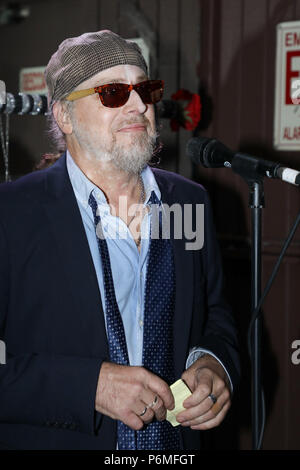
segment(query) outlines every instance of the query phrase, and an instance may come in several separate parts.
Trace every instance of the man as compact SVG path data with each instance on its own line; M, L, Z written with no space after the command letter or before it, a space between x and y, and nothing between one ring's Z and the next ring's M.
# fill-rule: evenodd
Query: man
M7 364L0 368L0 441L4 448L27 449L142 449L175 450L200 448L201 431L215 427L221 423L230 407L231 393L238 379L238 362L235 330L230 311L222 297L222 276L218 251L207 194L202 187L177 175L148 167L157 139L154 105L162 98L163 84L161 80L149 80L146 65L138 46L107 30L66 39L49 61L46 71L50 109L66 144L67 152L50 168L30 174L0 188L0 332L7 349ZM170 236L163 236L165 213L175 203L183 210L187 204L195 209L198 204L204 204L204 247L189 249L184 231L180 238L175 234L177 220L169 230ZM177 415L178 426L174 427L166 420L166 412L174 408L174 397L169 386L181 377L193 393L184 402L185 410Z

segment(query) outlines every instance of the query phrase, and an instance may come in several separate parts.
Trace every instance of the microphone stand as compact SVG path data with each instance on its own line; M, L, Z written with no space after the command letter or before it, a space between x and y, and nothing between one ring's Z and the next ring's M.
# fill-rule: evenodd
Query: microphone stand
M247 340L252 369L251 381L252 389L252 429L253 451L261 448L265 422L265 405L263 389L261 381L261 308L264 301L278 272L280 264L300 223L300 212L283 246L275 266L262 294L261 293L261 272L262 268L261 257L262 210L264 206L264 193L263 178L266 176L270 178L279 178L286 182L300 186L300 172L287 168L275 163L266 161L253 156L239 153L235 154L215 139L203 138L193 138L188 142L187 149L188 153L194 163L201 163L205 167L211 168L225 167L230 168L245 180L249 187L249 206L251 210L251 318L248 331Z
M251 264L251 311L253 312L258 305L261 295L261 273L262 269L261 256L262 210L264 207L264 190L262 178L260 181L248 181L249 187L249 206L251 210ZM260 425L262 388L261 381L261 318L259 314L254 323L253 329L252 346L253 357L252 360L252 441L254 450L258 450L260 438L259 433Z
M259 303L261 295L261 274L262 270L261 255L262 221L262 210L265 206L264 199L264 195L263 176L258 175L256 169L244 165L244 160L239 158L239 153L232 159L231 166L233 171L243 177L249 187L249 205L251 212L251 310L253 313ZM253 355L252 360L252 442L253 450L259 450L261 438L259 434L261 419L262 404L261 365L261 318L258 314L253 325L252 348Z

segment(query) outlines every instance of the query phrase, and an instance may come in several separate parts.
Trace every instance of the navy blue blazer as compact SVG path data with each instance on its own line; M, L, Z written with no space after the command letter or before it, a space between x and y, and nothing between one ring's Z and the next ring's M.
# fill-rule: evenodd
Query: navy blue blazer
M95 411L95 395L101 363L109 358L101 299L95 271L80 213L66 169L66 159L63 155L52 167L26 175L14 182L0 185L0 337L6 344L7 353L6 364L0 366L0 448L25 449L116 449L116 421ZM164 203L194 204L202 202L205 206L205 229L204 248L196 251L185 251L185 239L173 239L176 275L176 302L174 322L174 354L177 379L182 375L190 348L197 345L211 350L220 358L230 375L234 386L238 382L239 370L236 333L230 309L222 297L222 273L220 256L212 220L212 213L206 191L199 185L176 174L157 169L153 169ZM184 448L197 450L200 446L201 432L181 428Z

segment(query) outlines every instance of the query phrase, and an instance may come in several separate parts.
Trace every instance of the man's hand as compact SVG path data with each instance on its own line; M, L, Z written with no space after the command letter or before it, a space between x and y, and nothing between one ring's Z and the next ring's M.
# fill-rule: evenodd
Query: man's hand
M176 418L179 423L183 426L188 426L192 429L201 430L206 430L218 426L223 420L231 405L230 396L230 387L227 375L221 364L212 356L207 354L197 360L183 373L181 378L188 386L193 394L183 402L183 406L187 409L178 414ZM215 405L212 400L208 395L213 394L217 399Z
M166 415L166 409L174 409L174 398L170 389L166 382L142 367L117 365L113 363L103 362L100 371L96 395L95 408L99 412L109 416L114 419L120 420L134 430L140 430L146 424L152 421L155 415L157 420L161 421L165 419ZM141 415L147 406L145 414Z

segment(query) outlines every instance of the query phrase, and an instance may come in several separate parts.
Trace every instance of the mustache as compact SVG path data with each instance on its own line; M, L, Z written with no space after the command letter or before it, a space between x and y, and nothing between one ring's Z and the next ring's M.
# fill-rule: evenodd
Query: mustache
M148 126L149 124L149 120L146 118L141 116L140 118L136 117L131 119L127 119L123 121L119 124L118 124L117 128L119 129L127 125L138 124L144 124L142 125Z

